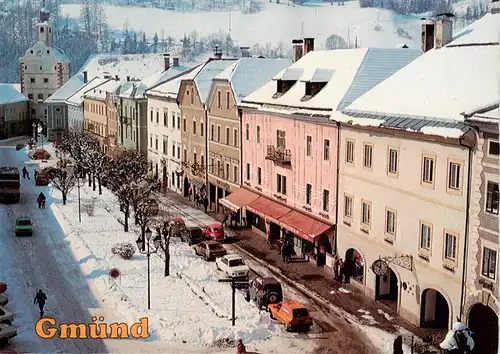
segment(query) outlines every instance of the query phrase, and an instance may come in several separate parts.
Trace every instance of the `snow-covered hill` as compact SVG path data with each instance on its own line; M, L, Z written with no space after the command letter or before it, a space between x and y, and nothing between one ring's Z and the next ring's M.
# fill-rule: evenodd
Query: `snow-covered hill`
M292 6L263 2L264 11L254 14L244 14L240 12L178 12L151 8L133 7L104 6L110 27L114 29L123 29L126 22L129 28L138 31L144 31L148 37L153 37L155 32L160 36L171 36L177 39L195 30L202 36L221 31L230 32L233 39L240 45L247 45L271 43L275 45L282 41L289 48L292 39L304 37L316 37L316 49L322 49L326 39L332 34L339 35L354 44L357 36L358 46L392 47L404 43L413 48L419 48L419 17L398 15L391 11L371 8L361 9L357 1L351 1L342 6L326 4L316 4L309 6ZM77 19L80 14L81 5L61 5L61 15ZM412 38L404 38L397 34L406 32Z

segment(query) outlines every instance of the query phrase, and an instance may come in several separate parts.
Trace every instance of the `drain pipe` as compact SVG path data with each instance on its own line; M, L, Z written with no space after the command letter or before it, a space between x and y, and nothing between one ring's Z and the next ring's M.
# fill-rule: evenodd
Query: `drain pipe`
M336 160L337 158L336 165L336 196L335 215L336 215L335 219L336 223L335 224L335 241L333 246L334 248L334 253L337 254L338 231L339 217L339 187L340 165L340 136L341 124L340 122L336 122L337 128L337 147Z
M466 203L465 233L464 239L463 256L464 257L462 271L461 289L460 310L460 321L463 322L463 315L464 299L466 295L467 268L468 252L468 242L469 236L471 193L471 189L473 173L472 174L473 166L473 150L476 144L465 141L464 136L459 139L460 145L464 146L468 148L468 178L467 182ZM475 140L477 143L477 132L471 128L471 130L476 138Z

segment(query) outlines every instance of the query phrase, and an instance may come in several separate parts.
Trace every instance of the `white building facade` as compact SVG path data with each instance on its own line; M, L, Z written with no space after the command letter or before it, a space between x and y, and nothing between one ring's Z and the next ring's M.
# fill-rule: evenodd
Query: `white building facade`
M20 58L21 86L21 92L29 99L30 115L31 119L40 121L47 125L47 113L44 101L60 88L70 78L70 59L65 55L63 51L53 46L53 35L52 28L48 22L50 14L45 8L41 8L39 22L36 26L36 34L37 42L25 52L24 56Z

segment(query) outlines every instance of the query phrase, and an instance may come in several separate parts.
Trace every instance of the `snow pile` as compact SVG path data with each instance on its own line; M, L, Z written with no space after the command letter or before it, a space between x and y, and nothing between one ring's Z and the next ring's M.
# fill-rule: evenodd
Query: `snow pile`
M423 134L441 136L447 138L458 138L464 134L464 133L461 129L443 127L427 126L429 127L424 127L419 130L423 133Z
M398 335L397 333L394 335L387 332L381 329L374 327L363 325L361 327L363 331L372 342L373 342L374 346L380 349L382 353L392 353L393 351L394 338ZM403 350L404 354L409 354L412 352L407 344L403 344Z

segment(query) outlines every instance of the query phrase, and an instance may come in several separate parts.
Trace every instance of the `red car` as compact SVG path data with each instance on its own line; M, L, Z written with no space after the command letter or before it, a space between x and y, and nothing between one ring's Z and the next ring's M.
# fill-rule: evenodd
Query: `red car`
M221 224L219 223L214 223L216 224L211 224L206 226L203 230L203 234L208 238L221 242L225 239L225 235L224 230Z

